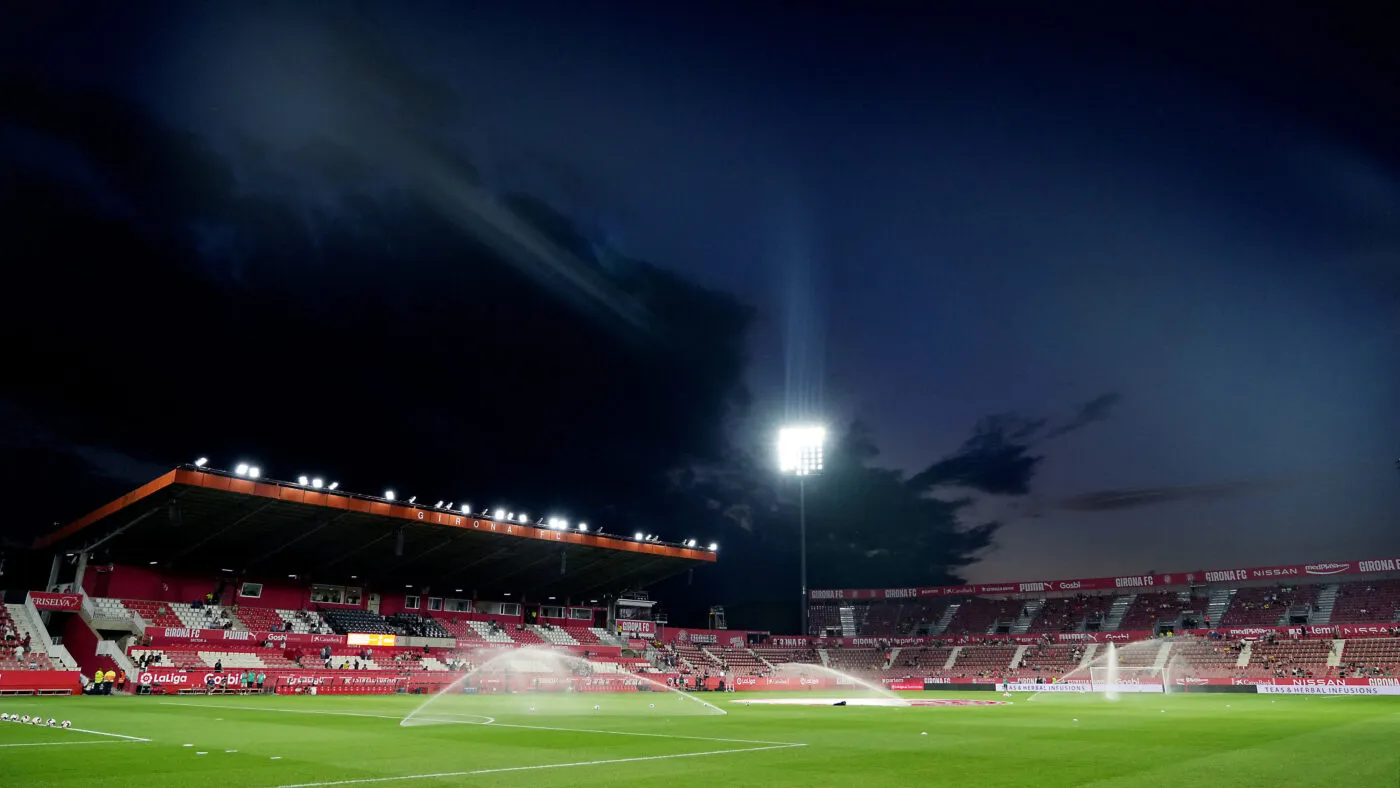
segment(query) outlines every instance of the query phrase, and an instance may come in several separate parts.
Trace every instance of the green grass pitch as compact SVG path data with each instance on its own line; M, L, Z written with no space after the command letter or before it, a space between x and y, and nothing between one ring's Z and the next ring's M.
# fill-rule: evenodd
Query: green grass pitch
M275 786L588 786L845 786L1176 786L1392 788L1400 784L1400 697L1331 697L1224 694L1126 696L1116 703L1089 696L1015 696L1009 706L903 708L744 706L744 699L782 696L742 693L703 696L730 712L723 716L680 714L674 697L647 694L583 695L539 701L538 711L528 711L529 696L452 696L434 710L489 724L400 725L399 721L425 700L417 696L0 698L0 711L72 720L73 731L0 723L0 786L270 787ZM910 697L1003 699L994 694L912 693Z

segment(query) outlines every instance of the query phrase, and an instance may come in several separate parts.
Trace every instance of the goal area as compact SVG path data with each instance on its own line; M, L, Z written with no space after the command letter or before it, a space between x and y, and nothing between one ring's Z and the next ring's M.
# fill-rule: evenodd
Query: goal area
M1160 692L1164 689L1160 671L1156 668L1147 666L1093 666L1089 668L1091 691L1107 693Z

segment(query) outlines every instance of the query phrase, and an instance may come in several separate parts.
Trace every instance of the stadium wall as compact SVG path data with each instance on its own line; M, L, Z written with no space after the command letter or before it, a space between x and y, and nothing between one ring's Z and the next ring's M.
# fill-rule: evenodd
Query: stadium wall
M112 564L91 567L84 577L84 590L91 596L171 602L188 602L202 598L216 588L220 578L206 575L189 575L161 571L157 568ZM227 585L221 601L225 603L236 602L258 607L297 609L308 606L310 598L309 587L299 586L276 580L226 576ZM237 597L238 587L244 580L263 583L262 595L256 599Z

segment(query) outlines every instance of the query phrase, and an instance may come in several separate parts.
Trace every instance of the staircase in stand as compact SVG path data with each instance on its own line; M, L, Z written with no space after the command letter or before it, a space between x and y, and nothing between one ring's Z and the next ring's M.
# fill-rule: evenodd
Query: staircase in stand
M1097 651L1099 643L1089 643L1086 647L1080 662L1077 667L1081 669L1088 670L1091 666Z
M1025 634L1030 628L1044 604L1044 599L1033 599L1026 602L1017 618L1012 623L1009 631L1013 634Z
M1210 626L1218 626L1230 604L1234 590L1229 588L1213 588L1210 593L1207 611Z
M1308 623L1315 626L1329 624L1331 619L1339 591L1339 584L1327 584L1320 589L1316 602L1316 609L1309 614Z
M1170 639L1164 639L1161 645L1153 665L1153 675L1160 675L1166 666L1170 657L1170 652L1174 642Z
M1253 642L1246 640L1241 649L1240 656L1237 658L1236 667L1242 669L1247 667L1252 657L1252 650Z
M843 637L849 638L858 636L858 632L855 617L855 612L853 607L846 606L839 609L839 616Z
M759 654L751 648L747 648L745 651L759 661L763 665L769 669L774 669L775 667L772 663Z
M1115 598L1112 603L1104 620L1102 628L1103 631L1114 631L1118 630L1124 616L1136 598L1137 594L1129 594Z
M945 611L933 628L932 634L937 635L942 635L951 623L960 605L959 603L952 603Z
M1014 670L1020 667L1026 652L1030 647L1026 645L1020 645L1015 652L1010 663L1010 669Z

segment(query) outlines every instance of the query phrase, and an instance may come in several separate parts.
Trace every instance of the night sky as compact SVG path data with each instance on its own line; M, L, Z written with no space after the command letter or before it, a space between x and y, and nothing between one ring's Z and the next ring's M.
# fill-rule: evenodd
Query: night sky
M749 4L496 3L195 4L180 9L23 2L0 36L0 196L5 218L7 383L0 393L4 487L21 502L4 526L13 539L71 517L180 461L254 459L276 478L317 471L360 491L509 500L611 523L724 542L723 565L671 597L769 609L794 595L792 490L768 470L773 429L786 418L821 417L838 433L833 473L809 487L814 539L813 587L985 581L1356 558L1400 550L1400 57L1380 20L1274 4L1127 11L1120 2L916 16L903 5L859 4L860 12L783 12Z

